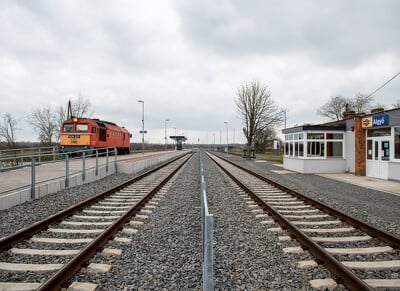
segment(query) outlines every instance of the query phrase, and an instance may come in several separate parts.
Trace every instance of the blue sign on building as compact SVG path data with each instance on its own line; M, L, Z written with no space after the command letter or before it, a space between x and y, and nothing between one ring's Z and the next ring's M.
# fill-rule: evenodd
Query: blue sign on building
M389 124L389 116L387 115L380 115L376 116L373 116L372 121L372 125L373 127L380 126L388 126Z
M371 117L363 118L362 121L362 127L364 128L368 128L382 126L388 126L389 124L389 117L386 113L385 115L369 116Z

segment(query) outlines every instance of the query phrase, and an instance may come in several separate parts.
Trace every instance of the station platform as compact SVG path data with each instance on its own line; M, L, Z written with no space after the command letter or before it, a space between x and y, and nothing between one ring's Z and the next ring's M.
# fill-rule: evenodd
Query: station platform
M96 165L96 158L86 158L84 165L81 159L70 159L68 170L68 181L66 181L66 161L64 160L35 166L35 187L32 192L32 171L31 167L27 167L13 170L0 172L0 210L5 209L24 202L57 192L68 187L72 187L95 181L117 172L129 174L137 173L147 168L163 162L185 153L185 151L165 151L161 152L138 153L127 155L121 155L117 156L115 161L115 156L103 157L99 157Z
M336 174L317 174L320 176L328 178L355 185L388 193L394 194L400 196L400 182L369 177L363 176L357 176L353 174L347 173L340 173Z
M357 176L351 173L330 173L328 174L314 174L316 175L327 178L335 180L342 182L351 184L366 188L384 192L389 193L400 196L400 181L386 180L371 177L363 176ZM287 174L294 173L298 173L293 171L287 170L283 170L279 171L273 171ZM283 168L283 164L272 164L275 166ZM260 160L256 162L267 162L264 160Z

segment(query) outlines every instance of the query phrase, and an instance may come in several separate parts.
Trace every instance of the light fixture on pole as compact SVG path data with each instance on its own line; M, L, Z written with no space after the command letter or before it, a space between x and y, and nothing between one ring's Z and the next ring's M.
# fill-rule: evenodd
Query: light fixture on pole
M141 130L142 136L142 154L144 154L144 136L145 132L144 127L144 101L142 100L138 100L138 102L142 103L142 132Z
M213 139L214 137L213 142L213 149L215 152L215 133L213 133Z
M228 133L228 122L223 122L226 124L227 138L227 145L226 152L228 153L229 148Z
M176 127L174 127L175 131L174 145L175 149L176 150L177 150L177 146L176 137Z
M169 120L170 119L165 119L165 152L167 149L167 123Z

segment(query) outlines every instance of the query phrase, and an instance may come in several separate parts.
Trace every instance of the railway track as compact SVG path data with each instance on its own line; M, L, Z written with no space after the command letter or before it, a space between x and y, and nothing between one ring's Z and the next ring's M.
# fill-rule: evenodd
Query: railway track
M189 159L192 155L186 155L175 159L107 191L84 201L31 226L20 230L13 234L0 239L0 271L2 282L0 282L0 290L59 290L67 285L72 277L83 267L97 270L106 266L89 264L90 259L100 251L107 255L118 255L119 249L107 249L105 246L110 239L122 243L129 243L131 236L137 232L136 226L142 223L158 202L161 197L156 197L161 190L174 176ZM3 278L9 278L6 282Z
M314 256L315 261L298 261L298 268L309 268L321 263L332 273L334 278L351 290L400 289L399 271L400 267L400 239L384 231L350 217L343 213L265 178L233 163L208 153L209 157L232 179L242 193L242 197L258 218L267 226L267 230L281 232L285 229L290 235L280 235L279 240L284 241L290 241L294 239L300 243L301 247L288 247L283 251L297 253L307 251ZM326 283L316 279L312 284ZM276 221L281 227L274 226Z

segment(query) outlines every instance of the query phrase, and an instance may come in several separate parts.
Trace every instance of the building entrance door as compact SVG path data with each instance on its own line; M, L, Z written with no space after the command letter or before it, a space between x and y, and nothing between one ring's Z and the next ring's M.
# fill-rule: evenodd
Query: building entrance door
M390 139L387 137L375 137L367 139L367 155L366 176L373 177L383 179L388 179L389 175L390 146Z

